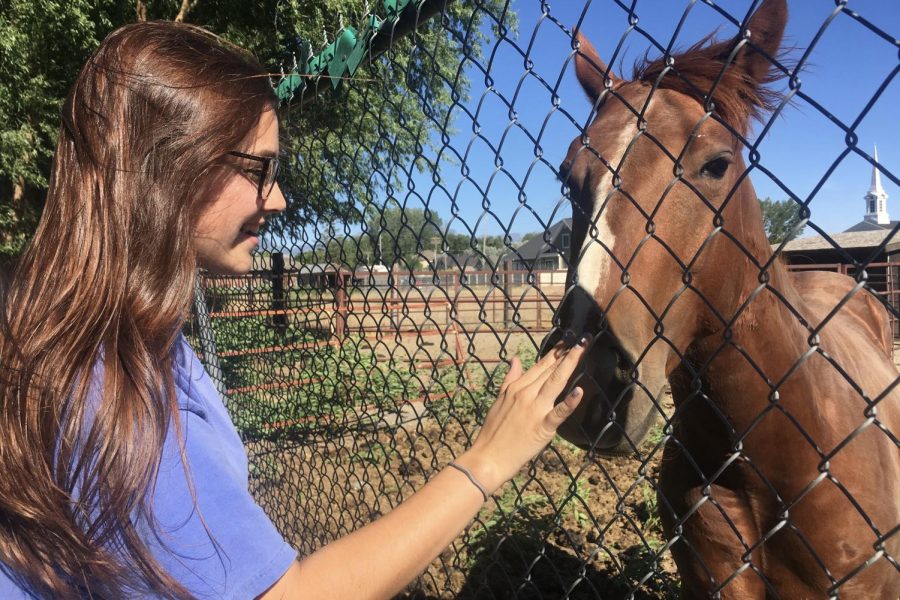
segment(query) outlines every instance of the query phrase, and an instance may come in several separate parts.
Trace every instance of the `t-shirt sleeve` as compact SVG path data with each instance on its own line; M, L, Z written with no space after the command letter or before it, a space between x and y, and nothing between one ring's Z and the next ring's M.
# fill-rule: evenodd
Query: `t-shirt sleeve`
M248 490L245 453L236 458L232 441L200 412L183 407L180 412L185 451L198 511L194 509L194 503L172 430L166 443L153 498L153 509L157 522L158 537L151 534L150 546L163 567L198 598L254 598L275 583L287 570L296 558L296 552L282 537Z

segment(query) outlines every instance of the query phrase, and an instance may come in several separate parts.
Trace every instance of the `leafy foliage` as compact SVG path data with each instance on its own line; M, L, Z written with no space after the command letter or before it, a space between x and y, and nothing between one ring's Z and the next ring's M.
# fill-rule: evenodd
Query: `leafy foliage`
M384 207L369 206L365 219L365 232L355 236L336 236L333 227L325 226L329 233L324 249L316 248L300 254L298 258L303 263L329 262L355 268L362 264L370 266L379 263L389 266L398 265L400 269L419 270L435 253L448 252L454 254L470 253L474 250L487 256L498 256L508 250L501 235L474 238L470 235L453 231L445 232L442 217L426 208L402 207L391 200Z
M124 24L133 13L133 4L108 0L4 0L0 5L0 103L0 254L11 255L21 250L34 228L42 207L60 122L60 111L67 92L78 71L90 53L116 24Z
M342 22L360 25L367 3L363 0L265 0L249 3L238 0L194 0L188 3L172 0L3 0L0 4L0 138L0 256L18 254L32 234L42 207L59 128L60 110L68 90L89 55L112 29L142 19L181 19L206 28L253 52L274 73L291 66L295 56L300 56L308 39L316 51L323 43L323 31L333 37ZM393 176L372 177L392 160L425 167L412 159L428 141L431 124L450 122L449 112L455 98L464 98L468 82L457 74L465 57L479 57L487 34L481 24L487 14L503 12L503 0L484 0L479 8L463 2L449 3L445 17L419 26L417 46L410 38L396 40L388 60L365 61L355 80L309 106L294 107L282 117L282 132L289 168L282 184L288 197L294 199L281 225L299 228L316 218L362 222L365 214L348 199L354 196L370 198L389 184ZM391 100L376 104L366 86L378 87L377 95ZM422 120L422 105L426 105L429 118ZM353 131L345 130L343 124L353 122ZM364 157L355 151L364 147Z
M406 208L392 203L383 208L369 207L365 220L367 232L359 236L334 241L333 256L342 251L349 258L344 262L354 266L361 262L366 264L381 263L389 266L395 264L411 270L418 268L427 251L434 243L436 248L442 239L441 228L443 221L440 216L426 209L416 208Z
M777 201L767 198L759 200L763 215L764 228L768 239L771 244L779 244L786 240L788 241L801 235L805 226L798 227L801 220L800 215L800 206L791 199Z

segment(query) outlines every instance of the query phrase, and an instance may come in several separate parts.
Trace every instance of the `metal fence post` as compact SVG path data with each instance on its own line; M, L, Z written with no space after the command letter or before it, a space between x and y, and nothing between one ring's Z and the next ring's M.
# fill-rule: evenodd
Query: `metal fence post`
M284 254L281 252L275 252L271 254L271 264L272 270L270 279L272 288L272 297L271 308L273 312L272 323L275 328L282 334L286 333L287 326L287 319L284 292Z
M503 303L503 319L504 329L507 330L511 328L511 315L510 311L511 307L511 290L512 266L510 260L505 261L503 281L504 292Z
M345 275L342 269L338 268L336 279L337 284L335 301L336 311L336 317L335 321L336 331L336 336L338 340L344 340L346 330L347 308L347 281L350 275Z
M198 274L195 280L194 308L198 327L202 361L207 372L212 379L216 388L223 397L226 395L225 381L215 343L215 339L207 307L205 292L201 280L202 275Z

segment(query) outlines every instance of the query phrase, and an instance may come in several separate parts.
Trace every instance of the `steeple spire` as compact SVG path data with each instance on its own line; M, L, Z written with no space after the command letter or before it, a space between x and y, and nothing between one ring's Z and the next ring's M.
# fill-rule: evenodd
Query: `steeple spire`
M880 225L889 225L891 221L887 212L887 208L886 204L888 196L884 190L881 183L880 173L877 167L873 165L870 188L865 196L866 208L865 220ZM876 145L873 156L876 163L878 162L877 147Z
M871 184L869 189L869 193L877 196L886 195L881 184L880 171L873 165ZM874 148L873 159L878 163L877 145Z

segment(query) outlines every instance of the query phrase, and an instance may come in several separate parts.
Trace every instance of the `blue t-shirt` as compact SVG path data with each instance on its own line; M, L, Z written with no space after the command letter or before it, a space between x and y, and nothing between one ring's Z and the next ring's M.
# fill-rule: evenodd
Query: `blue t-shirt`
M276 582L288 569L298 554L283 538L248 491L248 460L243 446L217 391L202 365L182 335L175 345L175 382L186 456L192 478L197 506L215 543L211 541L194 506L172 428L166 440L156 485L153 494L153 508L158 524L162 546L149 531L145 541L162 567L198 598L250 599L256 597ZM0 596L3 600L34 597L12 580L0 568Z

